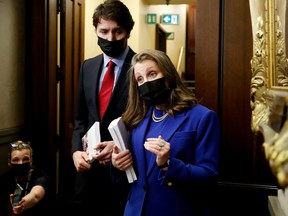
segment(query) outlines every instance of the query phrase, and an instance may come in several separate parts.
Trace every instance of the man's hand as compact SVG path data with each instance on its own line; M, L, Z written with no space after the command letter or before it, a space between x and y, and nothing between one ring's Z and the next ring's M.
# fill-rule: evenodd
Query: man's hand
M103 142L102 142L97 145L97 149L101 149L100 153L93 155L93 159L94 158L98 160L100 164L106 165L110 164L114 143L113 141L105 141Z
M73 154L73 159L74 165L78 173L79 172L83 172L89 170L91 167L91 163L90 165L89 160L90 162L88 154L84 151L75 151Z

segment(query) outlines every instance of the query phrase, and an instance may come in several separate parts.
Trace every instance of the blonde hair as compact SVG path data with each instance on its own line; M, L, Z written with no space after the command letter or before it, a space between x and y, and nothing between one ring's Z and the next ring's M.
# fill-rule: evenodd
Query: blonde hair
M30 152L31 159L32 161L33 152L32 148L30 144L30 142L25 142L21 140L20 140L10 143L10 149L8 153L8 164L12 163L11 162L11 155L12 151L17 150L27 149L31 151Z

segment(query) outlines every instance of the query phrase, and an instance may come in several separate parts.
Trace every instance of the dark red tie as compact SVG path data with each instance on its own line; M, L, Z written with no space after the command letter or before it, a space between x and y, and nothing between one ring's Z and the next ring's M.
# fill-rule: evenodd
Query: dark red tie
M102 85L99 96L100 107L99 105L100 111L100 118L102 119L106 109L109 102L113 87L114 81L114 67L115 65L113 61L111 59L108 64L108 69L106 72L102 82Z

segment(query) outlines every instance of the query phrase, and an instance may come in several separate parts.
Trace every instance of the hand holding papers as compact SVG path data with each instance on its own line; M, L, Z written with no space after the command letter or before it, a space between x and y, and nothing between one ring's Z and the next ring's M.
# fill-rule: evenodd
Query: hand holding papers
M109 131L115 143L120 150L121 151L122 151L128 148L130 138L130 134L129 133L126 129L126 127L121 117L118 118L113 120L110 124L108 128ZM130 166L126 171L127 178L129 183L131 183L138 179L137 178L133 166Z
M88 154L90 162L93 162L94 160L93 155L100 153L100 150L96 150L94 149L99 142L100 144L101 138L100 133L99 122L96 121L82 138L82 142L84 151L86 151Z

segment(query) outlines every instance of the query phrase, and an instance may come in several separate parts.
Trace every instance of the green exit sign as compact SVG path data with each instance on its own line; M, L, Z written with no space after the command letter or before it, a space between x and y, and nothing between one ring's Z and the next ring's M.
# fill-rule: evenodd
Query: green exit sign
M162 18L161 20L162 24L174 24L174 25L179 23L179 15L173 14L165 14L161 16L163 17Z
M157 20L157 18L156 14L147 14L146 17L146 23L149 24L156 24Z

